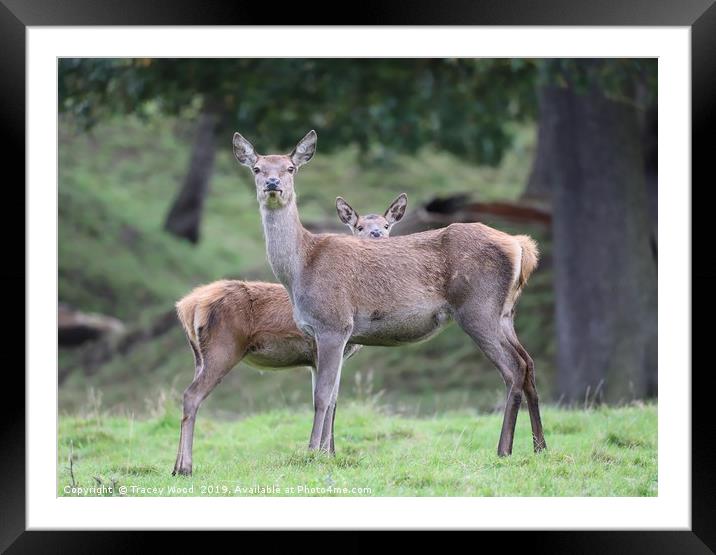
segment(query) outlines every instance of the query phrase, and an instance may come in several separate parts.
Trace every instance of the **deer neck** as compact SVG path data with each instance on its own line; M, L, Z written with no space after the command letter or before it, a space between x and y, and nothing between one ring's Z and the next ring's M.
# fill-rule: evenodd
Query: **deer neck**
M276 209L268 209L262 206L261 213L268 259L273 272L276 277L286 288L292 297L293 285L299 277L305 255L304 241L308 231L304 229L300 221L295 199L286 206Z

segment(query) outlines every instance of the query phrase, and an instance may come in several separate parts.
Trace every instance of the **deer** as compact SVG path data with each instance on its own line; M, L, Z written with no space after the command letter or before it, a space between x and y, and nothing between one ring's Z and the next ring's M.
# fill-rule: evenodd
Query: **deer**
M294 323L292 305L284 287L276 283L229 280L220 280L196 288L176 303L177 315L193 354L195 370L193 381L183 393L183 413L177 457L172 475L191 475L194 427L197 413L201 404L228 373L241 361L260 370L278 370L302 367L310 368L315 382L316 354L313 339L300 331ZM402 219L407 208L407 196L403 193L393 201L383 215L371 214L362 217L342 198L338 197L336 204L338 215L355 236L363 240L388 237L393 225ZM326 441L335 452L332 434L332 420L335 414L334 406L330 426L325 427ZM346 360L355 354L361 345L347 345L342 356Z
M377 214L368 214L365 216L360 216L340 195L336 200L336 207L339 218L351 231L353 235L375 239L387 238L390 234L393 225L402 219L407 206L407 195L403 192L390 204L388 208L382 216Z
M349 235L311 233L300 223L294 179L299 169L310 161L316 152L317 134L313 129L287 154L262 155L238 132L233 135L232 146L237 162L253 171L269 266L289 295L297 328L315 340L316 352L313 423L308 445L309 451L336 453L331 433L323 434L324 428L332 429L345 349L352 345L395 346L428 340L453 321L465 332L500 372L506 387L505 407L497 451L498 456L511 456L517 416L524 395L529 412L535 453L546 448L540 413L533 360L518 340L514 325L515 306L530 275L538 265L538 244L528 235L510 235L481 223L454 223L447 227L368 242Z

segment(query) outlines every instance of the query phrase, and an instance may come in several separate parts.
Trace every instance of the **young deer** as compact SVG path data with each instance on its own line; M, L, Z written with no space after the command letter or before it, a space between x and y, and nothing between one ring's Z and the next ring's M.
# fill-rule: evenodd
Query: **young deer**
M177 459L172 474L190 475L192 471L192 452L194 425L197 411L201 403L228 372L241 361L260 369L283 369L299 367L311 367L314 380L316 364L314 341L299 331L294 322L291 303L288 294L282 285L274 283L221 280L196 288L176 303L177 313L194 355L195 371L194 379L183 395L183 415ZM387 236L393 224L401 219L407 206L407 196L403 193L389 207L384 218L365 216L372 222L382 220L389 226L380 230ZM358 218L354 231L357 237L367 239L385 236L374 234L372 225L359 223L364 220L341 198L341 207L346 207ZM332 426L335 410L335 404L330 415L331 421L325 429L328 444L333 448ZM359 349L360 345L349 345L344 349L343 360L347 359Z
M417 342L431 337L450 321L455 320L499 370L506 384L507 395L498 453L502 456L511 454L516 419L524 392L529 410L535 452L545 447L532 359L519 342L513 324L515 304L528 278L536 266L538 254L535 242L526 235L512 236L479 223L457 223L444 228L377 241L362 241L350 236L310 233L300 223L293 180L297 169L311 160L316 150L317 134L311 130L288 155L258 155L249 141L236 132L233 138L233 149L238 162L253 170L270 265L278 280L285 286L293 306L293 315L299 329L316 339L317 365L314 387L314 419L308 449L331 451L330 437L322 433L332 420L332 409L337 399L344 349L352 344L391 346Z
M336 206L339 218L343 223L347 225L353 234L364 237L376 238L381 238L388 237L394 224L401 220L405 213L407 205L407 195L403 192L389 206L383 216L375 214L369 214L362 217L341 197L337 197Z

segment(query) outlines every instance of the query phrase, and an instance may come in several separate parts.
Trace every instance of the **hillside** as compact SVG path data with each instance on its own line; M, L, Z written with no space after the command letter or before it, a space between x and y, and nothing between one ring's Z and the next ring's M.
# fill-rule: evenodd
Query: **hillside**
M59 391L61 413L76 413L99 398L108 412L141 411L164 391L181 391L190 381L193 370L192 356L177 323L158 333L148 332L173 309L173 302L196 285L225 277L274 280L265 259L263 239L251 175L233 161L228 140L219 153L204 216L201 242L196 248L163 232L162 222L187 166L192 126L179 120L143 122L129 118L99 125L89 134L78 133L67 120L61 119L59 178L59 300L75 307L118 317L134 332L134 340L118 348L109 344L98 360L91 347L60 351L60 368L68 374ZM517 128L514 148L498 168L475 167L446 154L426 151L416 158L398 156L362 160L353 148L331 155L318 154L297 179L299 204L304 222L335 222L334 199L341 194L360 212L379 212L400 192L409 193L409 210L437 195L470 191L478 201L517 199L523 187L533 153L534 131ZM504 391L500 376L455 325L427 343L397 348L365 348L346 365L341 385L342 399L377 394L398 413L429 414L450 408L491 410L502 402ZM202 412L223 418L270 408L305 407L310 400L310 378L305 370L263 373L239 365L206 401ZM536 360L542 398L549 401L553 369L551 277L549 266L550 244L543 228L514 228L495 221L505 231L533 234L540 244L544 259L520 301L516 325L523 342Z

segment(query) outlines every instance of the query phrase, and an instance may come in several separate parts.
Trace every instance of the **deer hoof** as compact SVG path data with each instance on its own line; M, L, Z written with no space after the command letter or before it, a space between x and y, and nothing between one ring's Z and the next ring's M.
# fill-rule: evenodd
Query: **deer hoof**
M190 468L175 468L172 472L172 476L180 475L183 476L191 476L192 474L192 469Z

